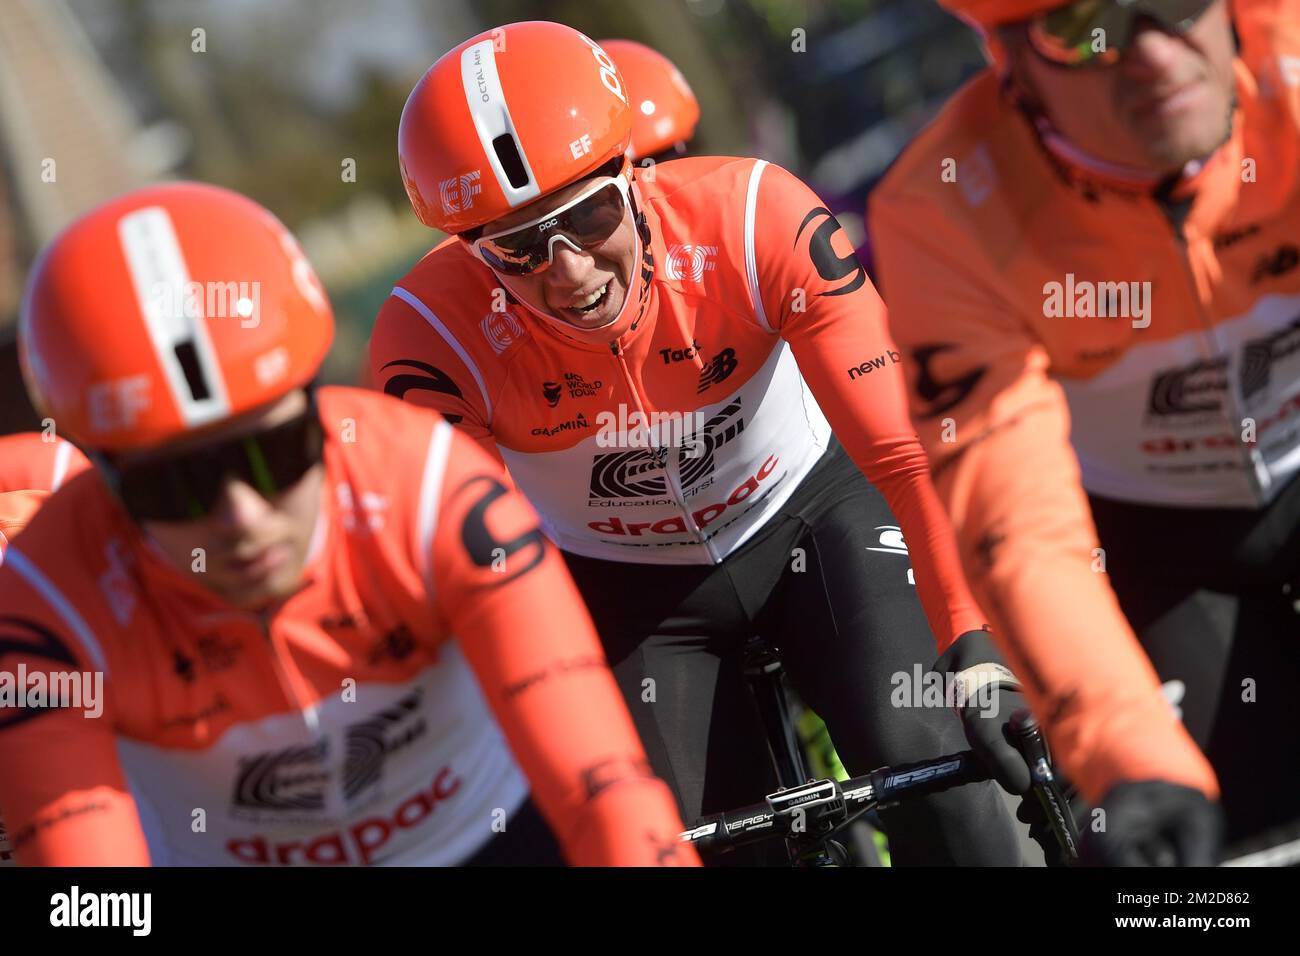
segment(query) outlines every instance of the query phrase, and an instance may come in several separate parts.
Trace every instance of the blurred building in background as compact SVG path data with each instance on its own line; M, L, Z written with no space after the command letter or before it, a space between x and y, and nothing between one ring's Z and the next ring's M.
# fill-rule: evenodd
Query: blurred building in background
M700 100L703 115L693 150L702 154L756 155L787 166L813 183L859 244L866 194L904 144L982 59L973 35L927 0L276 0L5 0L0 35L0 432L33 425L19 379L12 339L23 280L35 254L71 218L125 189L167 177L201 179L245 192L273 210L301 237L336 306L340 332L325 374L335 380L355 380L372 320L395 279L441 237L421 226L408 209L397 170L395 140L400 111L411 86L438 55L470 35L501 23L527 19L558 19L594 36L621 36L648 44L678 63Z

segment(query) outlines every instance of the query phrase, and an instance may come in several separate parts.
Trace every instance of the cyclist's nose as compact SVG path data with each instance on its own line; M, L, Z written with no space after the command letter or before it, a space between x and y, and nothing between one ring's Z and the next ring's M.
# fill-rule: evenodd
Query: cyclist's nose
M1134 25L1134 34L1123 58L1125 73L1135 78L1157 79L1172 71L1187 44L1183 39L1162 29L1158 22L1150 18L1140 17Z
M593 267L593 259L589 254L577 251L563 242L555 242L552 247L552 264L545 274L549 285L558 291L580 287L585 280Z
M258 491L248 484L233 477L227 477L212 512L214 518L225 528L233 531L244 532L250 531L266 521L271 505Z

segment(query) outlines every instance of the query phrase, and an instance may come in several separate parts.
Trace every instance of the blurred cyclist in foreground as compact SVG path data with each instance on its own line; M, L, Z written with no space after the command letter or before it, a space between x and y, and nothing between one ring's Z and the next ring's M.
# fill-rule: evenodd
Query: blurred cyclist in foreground
M1107 808L1104 860L1208 862L1215 851L1219 784L1230 837L1281 823L1300 812L1300 620L1294 607L1300 575L1300 75L1300 4L1293 0L1141 0L1133 3L1045 0L941 0L984 32L998 64L974 78L905 152L873 197L869 215L893 331L908 356L913 417L934 463L936 482L959 531L963 562L1068 772L1090 800ZM1164 696L1181 701L1181 724Z
M10 540L18 534L48 497L68 478L90 466L89 462L74 445L56 435L31 432L0 436L0 565ZM0 866L11 865L15 862L3 821L0 819Z
M696 862L675 840L680 824L667 787L653 776L577 593L527 505L504 485L500 466L434 415L371 392L312 384L334 334L332 313L313 270L284 226L249 199L214 187L182 183L132 192L81 218L54 241L33 269L19 326L20 355L35 405L94 457L96 467L62 486L10 546L0 571L0 663L22 683L0 715L0 799L19 863L58 865L559 863L648 865Z

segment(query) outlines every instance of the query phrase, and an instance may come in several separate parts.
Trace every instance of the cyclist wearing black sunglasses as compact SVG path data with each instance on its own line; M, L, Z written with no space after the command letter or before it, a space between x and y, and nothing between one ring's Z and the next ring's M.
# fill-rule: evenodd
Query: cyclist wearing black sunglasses
M32 399L98 466L67 481L5 550L0 576L0 668L29 682L0 714L0 802L20 865L536 864L689 865L699 860L675 840L681 826L668 788L654 777L572 581L497 464L437 416L370 391L312 386L334 331L330 305L294 239L268 212L242 196L206 185L172 184L129 193L80 218L58 237L33 269L20 322L19 349ZM254 297L176 310L193 288L230 289L236 281ZM53 699L30 688L67 688Z
M1293 0L940 0L982 30L995 64L972 79L899 159L873 195L869 218L893 331L913 361L912 412L962 544L965 566L1030 692L1063 765L1092 803L1108 809L1102 860L1208 862L1214 855L1218 791L1230 840L1295 819L1300 753L1300 648L1295 598L1300 541L1300 350L1300 4Z

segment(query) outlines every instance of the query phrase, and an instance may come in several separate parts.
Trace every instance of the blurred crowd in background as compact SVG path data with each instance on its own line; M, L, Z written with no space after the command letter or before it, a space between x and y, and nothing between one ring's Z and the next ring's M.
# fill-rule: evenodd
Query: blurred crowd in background
M516 20L547 19L568 23L596 39L624 37L655 47L678 65L700 101L702 117L692 151L702 154L758 156L785 166L812 183L858 245L864 241L862 214L867 193L908 140L984 59L975 35L928 0L120 0L5 0L0 35L0 433L37 426L19 377L14 337L24 280L35 254L70 220L119 192L159 179L194 178L242 191L270 208L299 235L336 305L339 330L325 376L332 381L356 381L372 321L396 278L441 238L420 225L408 207L396 164L396 134L402 106L416 80L442 52L479 31Z

